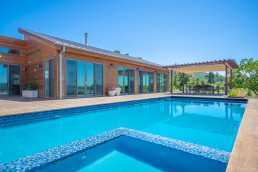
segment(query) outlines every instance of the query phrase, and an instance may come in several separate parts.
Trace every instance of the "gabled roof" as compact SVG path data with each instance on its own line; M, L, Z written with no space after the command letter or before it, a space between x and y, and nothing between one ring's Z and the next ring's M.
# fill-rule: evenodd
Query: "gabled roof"
M235 69L239 67L234 59L224 59L226 60L212 61L206 62L192 63L175 65L163 66L166 68L175 71L185 73L190 73L188 74L199 72L204 72L221 71L225 71L225 67L226 65L231 69Z
M117 53L99 48L71 41L56 37L40 33L36 32L21 28L19 28L19 31L22 33L28 33L32 35L48 41L53 43L57 45L64 45L67 47L73 48L90 52L99 54L111 56L122 59L131 61L145 64L150 65L157 67L161 67L163 66L149 61L130 56Z

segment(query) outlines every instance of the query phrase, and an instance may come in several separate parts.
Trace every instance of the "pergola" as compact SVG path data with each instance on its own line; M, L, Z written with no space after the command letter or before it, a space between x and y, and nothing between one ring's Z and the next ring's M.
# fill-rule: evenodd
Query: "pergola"
M190 63L186 64L174 65L164 66L171 71L171 93L173 93L173 72L179 72L183 73L183 94L184 92L184 80L185 74L190 74L200 72L212 72L225 71L225 86L226 84L225 90L225 94L229 93L228 92L228 71L230 74L230 88L232 88L232 70L238 68L238 66L235 60L231 59L227 59L229 60L212 61L208 62Z

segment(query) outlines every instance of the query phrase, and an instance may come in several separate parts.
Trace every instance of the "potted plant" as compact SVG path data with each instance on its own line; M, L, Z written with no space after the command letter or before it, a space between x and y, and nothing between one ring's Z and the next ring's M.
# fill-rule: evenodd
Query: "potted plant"
M120 95L121 89L119 86L116 86L115 91L116 91L115 95L118 96Z
M37 85L36 83L30 83L28 84L29 83L25 84L24 89L22 91L22 97L37 98L38 98L38 94Z
M108 92L109 96L114 96L116 92L116 87L115 86L111 86L110 88L109 86Z

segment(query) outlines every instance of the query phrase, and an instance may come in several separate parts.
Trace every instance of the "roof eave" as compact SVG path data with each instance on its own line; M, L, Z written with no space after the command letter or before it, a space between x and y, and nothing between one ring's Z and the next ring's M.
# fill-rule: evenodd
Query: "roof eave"
M97 52L93 52L86 50L82 48L78 48L74 47L66 46L66 52L76 53L81 54L94 56L100 58L102 58L110 60L114 60L122 62L125 62L137 65L148 67L150 67L154 69L160 68L162 70L167 70L165 69L161 66L157 66L148 64L126 59L120 58L119 57L106 54L104 54ZM62 48L62 44L58 44L57 42L56 47L56 49L61 50Z
M27 35L31 37L34 37L32 38L39 42L44 44L53 48L55 48L55 43L51 41L47 40L36 35L30 33L20 28L18 28L19 33L24 34L22 35Z
M162 66L163 65L153 65L137 61L135 61L123 58L117 56L109 55L111 54L102 53L98 52L90 51L86 49L73 46L68 46L70 45L59 42L54 42L43 38L35 34L33 34L21 28L18 28L19 33L30 36L31 37L39 42L40 42L46 45L56 49L60 51L62 50L62 46L65 45L66 47L70 47L65 51L69 51L69 49L79 50L76 52L79 53L86 54L82 52L90 53L92 54L106 56L110 58L110 57L115 58L120 61L125 61L129 63L139 64L143 66L146 66L154 68L158 68L163 69Z

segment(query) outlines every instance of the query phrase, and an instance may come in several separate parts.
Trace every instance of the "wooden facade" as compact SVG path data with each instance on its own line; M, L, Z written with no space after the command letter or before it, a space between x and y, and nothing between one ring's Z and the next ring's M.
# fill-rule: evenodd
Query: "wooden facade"
M59 70L60 66L59 57L60 53L62 50L62 46L56 45L48 41L34 35L20 31L24 36L24 40L20 40L6 37L0 36L0 47L14 48L22 51L20 55L13 55L2 53L0 51L0 63L5 64L16 64L21 65L21 73L22 77L21 88L23 88L26 83L35 83L38 85L39 97L46 97L44 94L44 61L49 59L53 59L54 63L54 98L58 99L60 94L59 91ZM104 95L107 95L107 91L110 86L114 85L118 85L118 67L122 67L131 68L135 69L135 84L134 86L135 94L139 94L138 85L138 76L139 70L145 70L154 72L154 93L157 92L156 87L156 76L157 72L164 73L168 76L169 72L166 68L159 67L152 65L137 62L126 59L116 58L112 56L95 53L90 52L69 47L67 47L65 51L62 55L62 98L66 98L66 59L73 59L87 62L98 63L103 64L104 75L103 84L103 91Z

